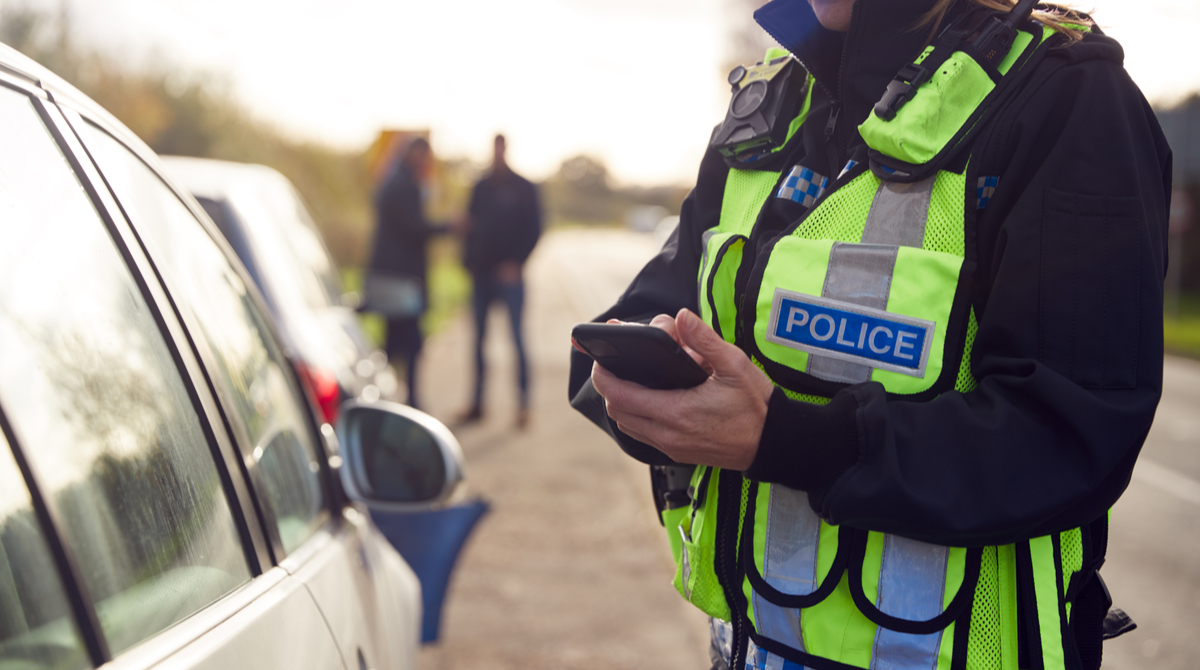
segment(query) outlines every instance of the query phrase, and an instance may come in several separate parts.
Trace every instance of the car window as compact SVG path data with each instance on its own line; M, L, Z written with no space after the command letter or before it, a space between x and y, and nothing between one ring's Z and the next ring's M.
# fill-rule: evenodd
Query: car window
M337 304L341 301L342 287L337 270L317 228L298 193L289 184L280 190L278 205L283 215L279 218L284 234L299 261L306 276L306 287L310 302L314 306L323 306Z
M274 285L270 289L281 294L281 298L315 309L324 309L339 303L342 291L336 269L315 226L297 193L287 180L276 172L263 170L256 179L246 181L233 193L233 202L255 243L256 252L270 270L267 274Z
M29 492L5 439L0 434L0 668L54 668L64 670L89 667L90 663L78 632L45 537L33 509Z
M43 492L56 508L59 530L76 558L111 651L119 652L184 618L251 578L245 552L233 520L208 440L155 318L86 193L27 97L0 87L0 337L0 404Z
M248 289L211 237L172 190L133 153L99 129L87 123L83 132L85 141L160 269L167 277L181 309L191 312L202 333L196 333L212 352L221 401L229 413L238 441L247 447L262 477L265 498L273 511L283 548L289 553L312 534L327 520L317 458L317 445L307 423L303 396L285 373L287 365Z

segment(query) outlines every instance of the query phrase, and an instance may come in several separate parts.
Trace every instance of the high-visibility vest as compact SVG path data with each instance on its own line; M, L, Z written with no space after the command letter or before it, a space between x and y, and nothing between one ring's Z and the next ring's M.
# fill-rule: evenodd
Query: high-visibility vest
M740 346L792 399L823 404L840 387L869 380L882 384L891 397L919 401L948 391L969 392L978 386L968 364L977 326L965 286L967 208L980 208L996 182L989 175L967 184L971 170L919 170L960 139L975 110L986 102L996 82L969 59L951 57L890 123L872 116L859 130L878 159L872 167L849 165L833 188L823 194L819 176L802 165L780 172L730 168L725 186L719 225L706 232L698 279L700 314L723 338ZM968 548L935 545L895 535L828 524L813 512L806 492L743 478L740 473L701 465L692 473L690 506L662 511L676 563L675 586L684 597L714 619L728 656L756 668L810 667L815 668L1017 670L1019 625L1032 668L1066 670L1075 651L1069 623L1072 601L1094 566L1082 565L1092 526L999 546ZM792 197L798 192L813 199L814 208L756 255L747 252L749 236L771 197ZM1030 64L1054 33L1046 27L1041 34L1024 30L999 68L1001 75ZM953 105L955 111L932 115L939 106Z

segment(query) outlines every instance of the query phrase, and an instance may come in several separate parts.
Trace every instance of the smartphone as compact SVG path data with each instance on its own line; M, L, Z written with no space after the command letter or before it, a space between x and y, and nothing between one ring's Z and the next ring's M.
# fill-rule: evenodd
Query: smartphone
M667 332L655 327L636 324L581 323L574 326L571 336L574 342L599 364L621 379L637 383L648 388L661 390L691 388L704 382L709 375Z

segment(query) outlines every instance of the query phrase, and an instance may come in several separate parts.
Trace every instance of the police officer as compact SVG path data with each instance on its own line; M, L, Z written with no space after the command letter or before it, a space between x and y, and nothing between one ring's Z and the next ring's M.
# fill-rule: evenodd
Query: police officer
M621 380L575 351L572 358L571 403L614 437L626 453L657 468L662 515L676 560L675 588L711 617L714 668L1098 668L1102 639L1130 628L1098 577L1107 542L1107 513L1126 486L1161 393L1162 305L1171 154L1148 105L1122 67L1122 49L1082 15L1057 7L993 0L772 0L754 16L784 49L732 74L733 104L700 166L696 187L684 202L679 228L613 307L599 318L647 323L671 333L712 375L692 390L655 391Z

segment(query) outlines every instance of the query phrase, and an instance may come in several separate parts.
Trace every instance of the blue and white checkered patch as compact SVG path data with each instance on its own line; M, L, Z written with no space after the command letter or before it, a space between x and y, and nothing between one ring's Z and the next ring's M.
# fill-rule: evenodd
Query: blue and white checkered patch
M748 643L745 670L806 670L806 666L784 658L757 646L751 639Z
M847 174L857 166L858 162L854 159L850 159L839 174L837 178L839 180Z
M999 176L986 176L978 178L977 197L977 208L981 210L987 207L994 193L999 181Z
M744 670L805 670L804 666L758 647L753 640L749 640ZM715 651L728 666L731 662L732 630L730 623L710 618L711 651Z
M789 199L806 207L812 207L816 200L820 198L827 188L829 181L828 177L816 173L810 169L797 164L790 172L777 193L777 197Z

